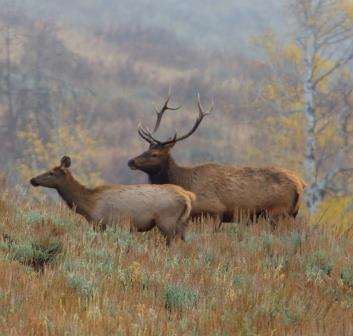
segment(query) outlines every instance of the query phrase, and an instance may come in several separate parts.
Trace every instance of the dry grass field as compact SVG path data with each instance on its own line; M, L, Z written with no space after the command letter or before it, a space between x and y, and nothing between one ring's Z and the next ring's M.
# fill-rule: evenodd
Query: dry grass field
M130 234L126 226L110 228L104 232L96 232L83 220L71 212L62 204L33 204L3 187L0 199L0 335L245 335L353 335L353 256L352 231L337 233L302 218L294 222L283 222L274 231L266 222L248 226L241 223L224 224L220 232L213 232L213 224L206 220L189 224L186 244L178 240L168 249L157 231L141 234Z

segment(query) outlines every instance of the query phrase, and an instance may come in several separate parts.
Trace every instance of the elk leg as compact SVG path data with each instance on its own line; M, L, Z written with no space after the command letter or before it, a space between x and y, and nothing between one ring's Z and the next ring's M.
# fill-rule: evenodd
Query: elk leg
M161 230L162 233L166 240L166 245L169 247L171 243L171 242L175 235L174 235L168 231L169 230L163 231Z
M268 219L270 224L273 229L275 229L280 221L281 220L287 218L288 218L288 213L287 209L279 208L281 209L273 209L268 211Z
M171 235L167 234L166 237L166 245L169 247L171 243L172 238Z
M175 220L171 218L167 219L165 218L164 220L160 219L156 220L156 225L162 234L166 239L166 243L169 248L171 241L175 236L177 231L178 233L179 231L178 225L177 225Z
M93 227L94 231L98 232L102 232L106 230L106 223L105 223L102 221L94 221L93 223Z
M185 241L185 228L184 224L180 223L177 226L177 234L179 234L182 240Z
M214 214L212 215L211 216L211 217L214 221L215 222L214 225L214 232L219 232L221 230L223 222L222 219L223 217L219 214Z

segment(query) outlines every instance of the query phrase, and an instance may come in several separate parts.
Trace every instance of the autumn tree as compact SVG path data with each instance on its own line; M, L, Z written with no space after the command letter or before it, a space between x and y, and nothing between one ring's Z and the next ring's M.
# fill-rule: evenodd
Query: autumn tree
M298 144L297 151L292 152L298 163L301 161L308 185L306 193L306 201L310 211L314 212L328 194L347 195L353 192L347 183L351 177L352 167L350 156L353 144L351 138L353 116L352 109L352 89L353 75L349 65L353 57L353 24L352 9L348 2L341 0L300 0L290 2L291 11L294 15L296 26L295 36L284 48L272 33L267 33L257 40L265 50L269 61L269 71L267 83L263 90L263 98L276 120L276 124L289 129L293 136L286 136L286 141Z
M18 9L15 4L4 3L0 15L0 44L2 51L0 54L0 111L1 118L0 137L4 150L3 155L5 155L6 161L10 161L16 154L16 136L14 130L20 127L20 113L17 105L20 89L22 83L20 70L17 63L20 48L24 38L23 31L19 30L20 24L25 24L24 14Z
M75 172L79 179L92 186L101 182L100 175L101 165L97 164L96 156L101 144L94 136L91 132L86 129L83 116L79 116L73 120L68 117L68 113L60 113L57 119L61 119L60 126L51 129L46 140L42 138L34 120L30 122L23 130L17 133L17 135L21 141L22 146L21 150L23 154L17 161L17 167L22 181L27 181L39 172L57 165L60 159L63 155L69 155L75 157L77 172ZM32 190L32 194L36 196L41 195L45 195L45 193Z
M30 88L27 94L27 115L32 114L32 122L35 122L43 139L48 139L52 129L60 127L61 116L59 111L71 111L71 117L77 116L80 112L80 104L84 99L83 97L91 95L84 85L79 83L75 80L76 70L78 65L82 60L65 46L59 35L59 30L54 22L37 19L31 25L31 32L28 34L24 44L22 57L20 61L28 76L30 83ZM86 115L86 123L90 118Z
M89 128L92 117L92 110L90 104L92 93L88 88L77 79L82 68L83 60L67 48L61 39L57 25L49 20L32 20L16 7L16 3L7 2L0 14L0 45L2 50L0 54L0 136L2 156L3 160L0 161L1 170L8 174L13 171L13 165L22 154L24 139L18 135L27 130L30 124L43 142L50 142L54 131L66 127L68 123L73 122L84 113L85 118L81 120L81 127Z
M306 130L306 146L304 166L308 173L309 183L307 194L307 202L310 210L315 210L329 189L334 187L334 180L339 174L349 171L351 167L347 167L345 158L349 152L350 146L348 135L348 120L351 113L350 98L352 91L350 84L340 85L340 82L344 80L344 71L339 71L353 59L353 21L350 15L350 10L347 6L348 2L337 0L302 0L294 2L293 6L297 21L300 28L297 39L303 53L304 74L303 79L304 111L307 125ZM329 87L341 90L343 104L329 107L328 115L324 117L336 123L336 133L340 145L333 157L329 155L331 164L328 171L323 175L319 176L320 164L317 151L317 134L320 121L320 105L328 104L328 97L324 97L321 101L318 100L320 87L329 81ZM328 96L334 95L336 92L328 92ZM352 78L348 78L350 82Z

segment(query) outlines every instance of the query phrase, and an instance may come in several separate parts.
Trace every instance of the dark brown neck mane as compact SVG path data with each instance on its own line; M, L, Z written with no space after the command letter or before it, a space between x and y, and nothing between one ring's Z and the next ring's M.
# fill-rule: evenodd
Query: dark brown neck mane
M170 183L169 178L169 172L170 160L172 160L172 158L168 158L170 159L166 161L161 168L160 171L154 174L150 173L148 174L149 182L152 184L166 184Z
M190 169L186 167L179 166L174 160L171 155L170 155L158 173L154 174L148 174L150 184L174 184L182 186L188 190L189 174Z

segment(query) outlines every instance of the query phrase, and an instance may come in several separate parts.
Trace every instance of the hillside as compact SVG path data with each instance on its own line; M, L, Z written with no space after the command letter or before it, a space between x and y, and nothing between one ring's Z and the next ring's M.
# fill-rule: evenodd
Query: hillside
M335 233L302 218L294 222L282 222L274 231L265 223L247 226L243 223L225 224L221 232L214 233L212 223L204 221L189 224L186 242L176 241L168 250L158 231L141 234L130 234L127 224L111 228L104 232L96 232L83 220L70 212L62 205L35 204L2 187L0 206L0 329L4 335L145 335L337 335L347 336L353 333L352 315L353 295L352 232Z
M177 32L161 27L133 26L129 23L116 25L88 25L79 21L72 22L62 21L61 12L53 9L50 1L42 6L31 6L27 0L28 11L23 12L12 9L9 15L0 16L0 25L9 25L14 38L11 48L11 99L16 127L9 126L8 133L2 135L6 143L7 158L0 165L4 172L12 171L17 159L23 160L25 150L34 145L19 141L16 131L23 130L30 122L31 116L36 116L41 124L39 128L41 139L48 139L50 130L70 122L79 116L92 137L100 140L100 149L94 157L95 166L99 165L104 178L113 182L145 181L145 175L131 172L126 165L128 159L141 153L147 146L139 137L136 130L139 121L148 126L153 123L153 102L161 105L171 85L173 92L172 102L183 105L182 109L176 113L166 116L160 136L167 138L176 127L180 132L187 132L196 117L196 97L198 91L206 108L213 99L217 108L204 122L205 127L201 128L197 135L175 147L175 156L183 162L217 161L228 163L249 162L249 144L255 144L262 136L261 143L265 143L262 132L255 132L259 107L255 102L251 83L260 83L264 67L258 62L244 57L237 53L216 51L205 51L193 44L185 44ZM0 104L0 125L6 125L6 112L9 100L4 89ZM62 146L57 156L67 154L74 157L78 154L69 146ZM47 163L35 162L26 163L33 167L47 168ZM63 3L62 8L65 17L71 12ZM39 18L29 13L44 11ZM0 73L0 79L5 79L5 71ZM0 65L5 64L1 58ZM15 143L16 151L12 151Z
M261 1L263 0L239 1L235 2L224 0L218 1L216 8L213 1L203 1L199 0L193 1L159 0L155 1L141 0L132 3L126 0L75 0L71 1L41 0L26 0L18 3L18 7L25 7L30 14L39 17L51 17L75 24L94 24L98 26L121 25L149 27L154 27L176 32L178 36L186 43L200 46L204 48L231 49L237 49L248 53L252 50L246 50L250 37L259 33L269 26L285 35L287 25L284 16L285 8L282 2L277 0Z

